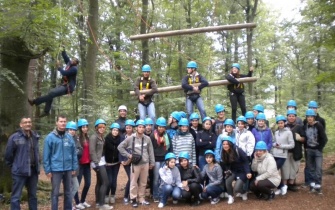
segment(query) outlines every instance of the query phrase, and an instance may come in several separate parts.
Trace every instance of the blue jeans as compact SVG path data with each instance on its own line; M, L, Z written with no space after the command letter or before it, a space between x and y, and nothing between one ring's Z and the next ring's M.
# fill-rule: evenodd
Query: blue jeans
M77 176L73 176L71 181L72 181L71 196L73 199L76 193L77 193L79 188L79 184Z
M160 202L166 205L167 201L169 196L172 196L173 200L179 200L181 197L181 188L180 188L176 186L168 185L165 185L161 186L161 192L162 194Z
M140 115L140 119L144 121L147 116L153 120L154 124L155 124L156 115L155 114L155 107L154 102L152 102L147 106L146 106L140 103L138 103L138 110Z
M308 162L308 158L306 148L304 149L305 163L304 173L305 179L305 185L310 185L312 178L311 176L310 178L310 170L309 170L307 162Z
M60 96L65 95L68 93L68 89L67 86L60 85L62 86L58 86L50 90L48 94L37 98L33 101L36 106L37 104L37 106L43 103L47 103L45 105L44 111L45 113L49 113L51 109L52 101L53 103L53 98Z
M117 184L117 177L119 172L120 164L116 164L114 165L106 166L106 170L109 182L109 186L107 187L106 196L108 196L111 191L111 195L115 195Z
M153 172L153 181L152 179L153 186L152 184L153 192L153 198L155 199L159 199L160 195L159 197L159 171L160 167L165 163L163 162L155 162L155 165L153 169L152 168Z
M207 163L204 155L199 155L199 157L198 158L200 171L202 171L204 167Z
M206 192L202 192L201 195L202 198L207 199L209 198L207 197L211 196L212 200L214 198L217 198L223 191L222 187L218 185L212 185L208 187L206 187Z
M286 160L286 158L281 158L275 157L275 159L278 171L280 168L281 170L281 168L284 164Z
M87 164L80 164L79 166L79 170L78 177L77 175L79 185L80 185L82 178L83 175L84 177L84 186L82 190L81 197L80 201L79 202L79 197L78 192L76 193L74 198L77 205L80 203L84 203L91 184L91 168L89 163Z
M200 113L202 121L206 116L206 113L202 97L199 97L196 101L195 103ZM190 116L193 112L193 103L191 99L190 101L190 99L186 97L186 107L188 116Z
M37 189L38 175L36 171L32 169L31 172L31 176L20 176L12 174L12 178L13 182L12 184L11 203L11 210L20 210L20 201L23 188L25 185L27 188L28 193L29 209L32 210L37 210L37 195L36 197Z
M52 179L51 177L52 189L51 197L52 205L52 210L58 210L58 202L60 186L61 182L63 182L64 194L64 201L63 208L61 209L67 210L71 210L72 208L72 199L71 194L72 182L72 178L71 171L65 171L63 172L52 172Z
M310 149L308 148L306 149L307 153L307 163L310 175L311 180L311 183L313 183L321 185L322 181L322 168L323 156L322 152L316 149Z

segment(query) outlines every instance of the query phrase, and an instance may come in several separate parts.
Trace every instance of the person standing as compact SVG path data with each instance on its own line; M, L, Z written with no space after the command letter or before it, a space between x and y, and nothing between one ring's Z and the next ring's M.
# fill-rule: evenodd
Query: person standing
M183 87L185 94L186 92L186 108L188 116L190 116L193 112L193 107L195 103L200 113L202 120L206 117L206 113L205 108L202 97L200 95L202 89L208 86L208 81L201 75L197 72L198 64L194 61L189 61L187 65L187 71L188 75L184 76L182 80L182 89ZM192 86L196 83L200 83L200 85L198 86Z
M242 113L242 115L245 115L246 111L246 106L244 92L244 84L236 80L242 78L247 77L251 77L253 72L254 68L255 67L251 66L247 75L240 74L240 64L236 63L231 64L231 69L230 74L226 75L226 79L231 83L227 87L229 91L230 100L232 111L232 119L235 123L236 120L237 104L238 103L241 109Z
M43 165L46 176L51 179L52 184L52 188L51 199L52 210L58 210L58 202L60 186L61 182L63 183L64 193L64 199L63 210L72 210L72 201L71 190L72 184L71 182L73 174L74 176L78 167L78 162L76 148L75 143L73 137L69 134L65 132L67 120L65 116L59 115L56 120L56 128L52 132L48 134L44 141L43 160Z
M256 125L254 129L253 127L252 134L254 135L256 142L261 141L265 142L267 145L268 151L270 152L272 148L272 146L273 138L271 129L267 127L266 122L266 117L264 113L259 113L258 115L257 113L256 119L257 127Z
M157 85L155 81L155 80L150 77L151 68L148 64L142 66L142 76L140 77L135 81L134 88L135 93L139 100L138 105L138 110L140 115L140 119L144 121L147 116L152 119L155 124L156 113L155 115L155 106L153 101L152 100L154 94L158 92L157 89ZM142 94L139 92L142 90L150 90L148 93Z
M13 184L12 182L11 203L10 201L11 210L20 210L20 201L23 188L25 186L27 187L29 208L31 210L37 210L37 186L39 171L39 135L32 130L32 123L30 117L22 117L20 121L20 128L13 134L9 137L5 152L5 162L11 169Z
M39 97L35 99L29 99L28 97L28 101L31 106L35 105L37 106L43 103L47 103L45 105L44 112L39 116L41 117L48 116L51 109L52 101L53 103L53 98L61 96L68 94L70 94L75 90L76 82L77 71L78 71L77 67L79 63L79 59L74 57L71 61L67 54L65 50L62 51L62 56L66 65L65 69L62 68L60 63L61 62L57 61L57 68L60 73L61 73L62 77L62 84L50 90L50 92L46 95Z
M120 134L124 134L126 132L125 129L125 124L127 116L127 107L125 105L121 105L118 107L118 111L119 115L118 119L115 120L115 123L118 123L120 126Z
M213 120L213 124L212 128L216 135L218 136L224 132L224 128L225 128L224 124L226 119L225 114L225 109L223 105L221 104L216 104L215 107L215 111L217 115L217 119Z
M295 100L289 100L287 103L287 110L295 110L296 112L297 108L297 104ZM303 122L301 118L297 116L296 117L296 124L301 125L302 127L303 123Z

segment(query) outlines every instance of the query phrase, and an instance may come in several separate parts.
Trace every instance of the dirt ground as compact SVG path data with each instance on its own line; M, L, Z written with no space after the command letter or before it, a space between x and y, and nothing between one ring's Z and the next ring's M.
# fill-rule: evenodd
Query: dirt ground
M331 209L335 208L335 201L334 197L335 191L335 175L328 175L324 174L322 187L323 195L309 194L309 188L300 187L299 192L294 192L288 191L287 195L283 196L276 196L275 199L270 202L261 200L257 200L253 194L248 194L248 200L243 202L241 198L235 198L235 202L231 205L227 205L227 199L222 199L217 205L212 205L207 201L203 201L198 207L190 207L188 204L180 203L174 206L171 201L163 209L199 209L211 208L212 210L217 209L221 209L223 208L227 210L231 209L238 210L246 209L250 210L263 209L269 210L276 209L287 210L306 209L320 210L327 209ZM117 198L113 208L119 210L119 209L126 210L133 209L131 205L123 205L123 195L124 191L122 189L125 185L127 177L123 168L121 166L118 179ZM87 209L96 209L94 200L95 172L92 170L92 184L87 197L87 202L93 205L92 207ZM323 168L326 169L328 168L335 163L335 154L324 157ZM158 209L157 204L148 198L151 203L149 206L139 206L138 209L144 209L149 210L154 209ZM303 171L304 163L302 163L300 169L297 182L302 183L304 178ZM50 202L45 202L48 204L39 204L38 210L50 210ZM40 178L42 180L49 180L42 171ZM27 203L23 203L21 209L28 209ZM59 209L62 209L62 197L60 197ZM0 209L10 209L7 205L6 207L0 207ZM80 188L81 190L83 186L83 182ZM149 196L148 190L147 195Z

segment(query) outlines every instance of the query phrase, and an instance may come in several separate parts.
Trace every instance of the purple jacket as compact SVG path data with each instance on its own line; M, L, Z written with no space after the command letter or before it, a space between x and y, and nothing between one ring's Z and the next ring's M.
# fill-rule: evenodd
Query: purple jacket
M272 147L272 139L273 139L272 135L272 131L268 127L263 130L264 129L260 129L256 127L252 129L252 133L254 136L256 141L254 142L256 143L260 141L264 141L267 145L267 149L270 153L270 151Z

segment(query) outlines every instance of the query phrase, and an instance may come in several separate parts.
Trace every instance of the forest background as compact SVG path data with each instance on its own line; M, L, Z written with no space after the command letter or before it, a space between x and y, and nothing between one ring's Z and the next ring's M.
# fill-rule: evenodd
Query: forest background
M41 133L41 145L45 135L53 129L56 115L60 113L75 121L83 117L88 119L91 124L98 118L104 118L109 124L118 117L117 107L123 104L127 105L129 118L134 118L133 110L137 105L137 99L129 94L133 87L133 81L141 74L141 65L148 64L152 67L151 77L155 79L160 87L180 85L182 76L186 75L186 63L190 60L195 60L199 66L198 71L210 81L223 79L225 74L229 73L231 63L236 62L242 64L241 72L246 73L251 65L256 67L254 75L259 80L255 83L247 85L246 97L248 110L258 103L263 104L270 114L268 116L273 123L274 114L285 114L287 100L294 99L298 105L298 116L303 118L309 100L316 100L319 104L319 113L326 121L329 141L325 152L334 151L335 132L331 127L335 123L333 105L335 101L335 58L335 2L327 0L311 0L301 1L298 19L283 19L261 0L124 0L14 0L8 1L0 0L0 151L0 167L4 169L3 154L9 135L18 128L19 120L22 116L33 116L34 129ZM80 61L76 91L70 96L66 96L55 99L50 117L42 119L38 118L44 106L30 107L27 101L28 97L34 98L46 93L59 84L60 77L55 66L56 60L61 60L60 51L63 44L70 57L78 57ZM257 24L257 28L178 36L135 41L130 41L129 36L164 31L253 22ZM185 110L185 97L182 91L176 92L160 93L155 96L156 112L157 117L168 117L171 112L177 110ZM229 99L225 86L205 88L202 93L208 116L215 116L214 107L219 102L226 107L228 118L231 114ZM10 185L1 184L0 193L9 189ZM0 177L4 176L5 170L0 170Z

